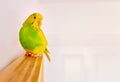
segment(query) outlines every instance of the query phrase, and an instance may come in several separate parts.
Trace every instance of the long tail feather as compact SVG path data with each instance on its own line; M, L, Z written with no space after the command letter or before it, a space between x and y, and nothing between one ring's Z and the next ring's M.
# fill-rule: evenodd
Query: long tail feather
M51 61L49 54L50 53L48 49L46 48L44 53L45 53L46 56L49 61Z

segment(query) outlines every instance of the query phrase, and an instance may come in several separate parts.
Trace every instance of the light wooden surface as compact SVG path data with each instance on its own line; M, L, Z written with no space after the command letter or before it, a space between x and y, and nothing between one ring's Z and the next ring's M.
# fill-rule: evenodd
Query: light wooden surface
M11 63L4 69L0 72L0 82L40 82L44 82L44 67L43 63L44 64L43 60L43 56L34 58L32 57L23 56L19 57L16 59ZM39 78L39 81L38 80Z

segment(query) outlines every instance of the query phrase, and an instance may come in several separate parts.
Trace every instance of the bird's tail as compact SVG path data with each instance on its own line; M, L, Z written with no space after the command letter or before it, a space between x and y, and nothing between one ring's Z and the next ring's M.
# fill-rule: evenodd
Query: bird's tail
M44 52L48 60L51 61L49 54L50 53L48 49L46 48Z

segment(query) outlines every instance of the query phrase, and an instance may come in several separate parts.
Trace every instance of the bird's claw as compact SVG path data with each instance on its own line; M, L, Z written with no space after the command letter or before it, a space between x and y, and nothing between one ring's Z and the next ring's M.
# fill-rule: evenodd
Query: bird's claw
M36 57L34 58L38 57L41 57L43 55L39 54L34 54L31 52L26 52L25 56L32 57Z

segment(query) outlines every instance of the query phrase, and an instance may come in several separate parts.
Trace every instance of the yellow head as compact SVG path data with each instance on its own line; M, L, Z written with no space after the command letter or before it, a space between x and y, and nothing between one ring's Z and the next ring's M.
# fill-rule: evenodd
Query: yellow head
M39 13L34 13L30 15L23 24L24 25L29 23L33 25L34 28L39 28L42 24L43 16Z

